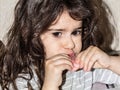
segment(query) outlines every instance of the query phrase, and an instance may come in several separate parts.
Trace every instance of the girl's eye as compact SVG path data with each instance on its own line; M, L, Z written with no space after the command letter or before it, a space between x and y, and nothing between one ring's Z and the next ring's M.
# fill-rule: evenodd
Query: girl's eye
M82 31L83 30L80 29L73 31L72 34L73 35L77 36L75 35L81 35Z
M63 34L60 32L56 32L52 33L54 35L52 36L59 37Z

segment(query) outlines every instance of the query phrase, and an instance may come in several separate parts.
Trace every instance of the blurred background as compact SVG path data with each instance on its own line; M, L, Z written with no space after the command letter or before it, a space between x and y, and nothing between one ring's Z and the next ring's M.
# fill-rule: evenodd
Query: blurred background
M10 28L13 21L14 14L13 10L14 12L14 8L18 0L0 0L0 40L2 40L5 44L5 35L9 28ZM117 31L117 34L113 42L112 47L112 48L116 50L120 50L120 0L103 0L110 8L114 17L109 17L111 23L115 26L115 30ZM118 42L119 40L119 44Z

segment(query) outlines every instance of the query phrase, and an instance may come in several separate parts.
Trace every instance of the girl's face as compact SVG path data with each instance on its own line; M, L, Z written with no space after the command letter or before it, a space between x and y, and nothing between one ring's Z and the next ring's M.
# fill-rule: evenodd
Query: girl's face
M80 51L82 46L81 36L82 28L82 21L79 21L72 19L69 15L67 11L64 11L60 17L54 22L52 24L45 33L43 33L40 37L42 41L45 48L46 56L46 58L49 58L57 54L69 54L67 55L73 54L77 55Z

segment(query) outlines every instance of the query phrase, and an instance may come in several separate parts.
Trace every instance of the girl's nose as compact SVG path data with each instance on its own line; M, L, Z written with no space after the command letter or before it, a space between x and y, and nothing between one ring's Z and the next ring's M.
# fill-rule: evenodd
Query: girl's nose
M75 46L74 39L73 41L72 37L67 37L63 40L64 42L63 41L64 45L63 43L64 47L64 48L69 49L73 49Z

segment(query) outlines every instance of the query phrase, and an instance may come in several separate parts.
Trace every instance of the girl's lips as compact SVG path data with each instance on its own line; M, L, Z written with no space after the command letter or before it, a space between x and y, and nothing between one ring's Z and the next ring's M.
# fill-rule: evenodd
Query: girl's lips
M75 60L75 53L71 53L67 55L72 59L70 60Z

